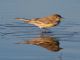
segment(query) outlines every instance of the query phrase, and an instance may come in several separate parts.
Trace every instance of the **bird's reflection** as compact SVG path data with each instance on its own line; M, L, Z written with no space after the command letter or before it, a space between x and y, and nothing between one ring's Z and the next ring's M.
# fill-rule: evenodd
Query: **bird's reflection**
M63 48L60 47L60 43L56 38L51 36L51 35L45 33L41 33L40 36L41 37L34 38L30 40L27 40L23 42L19 42L16 44L30 44L40 46L47 49L51 51L57 52L61 50Z

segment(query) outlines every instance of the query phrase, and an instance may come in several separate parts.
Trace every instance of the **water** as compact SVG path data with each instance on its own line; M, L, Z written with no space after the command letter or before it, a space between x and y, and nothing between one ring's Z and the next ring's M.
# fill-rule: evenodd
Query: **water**
M33 0L35 1L27 0L10 0L4 1L6 0L0 0L0 60L45 60L43 59L48 60L61 60L59 59L64 60L79 60L80 58L80 28L80 7L79 9L80 5L80 1L76 0L65 1L63 0L60 1L56 0L57 1L53 0L49 1L45 0L39 0L41 1ZM40 37L41 31L42 30L32 25L26 24L24 22L15 20L16 17L25 18L23 17L27 18L40 17L49 15L53 13L57 12L61 14L65 19L66 20L62 21L60 25L54 28L51 28L52 33L48 33L47 35L54 37L59 41L60 45L63 49L57 52L52 52L46 49L39 46L24 44L15 44L18 42L22 42L28 40L29 40Z

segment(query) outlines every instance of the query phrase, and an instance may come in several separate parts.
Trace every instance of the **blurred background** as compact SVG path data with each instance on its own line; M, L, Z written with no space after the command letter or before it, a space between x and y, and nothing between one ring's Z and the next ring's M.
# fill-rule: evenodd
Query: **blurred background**
M0 60L30 60L54 60L52 59L57 60L79 60L80 58L80 1L78 0L0 0ZM53 52L49 51L46 49L38 46L23 44L16 44L17 42L21 42L26 40L30 40L34 38L40 37L41 29L38 28L34 26L29 24L25 24L25 23L21 21L18 21L14 18L20 17L21 18L27 18L29 19L38 17L36 18L38 18L54 14L55 13L57 13L63 16L64 17L64 21L61 22L59 26L49 29L53 32L48 34L48 35L57 38L57 40L60 42L60 46L64 49L57 52Z

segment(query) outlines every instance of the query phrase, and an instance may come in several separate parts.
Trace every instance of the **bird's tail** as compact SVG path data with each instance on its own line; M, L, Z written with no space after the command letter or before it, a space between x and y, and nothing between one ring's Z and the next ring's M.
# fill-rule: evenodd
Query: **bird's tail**
M15 44L31 44L31 42L29 41L26 41L22 42L18 42Z
M20 20L25 22L27 23L31 20L27 19L21 18L16 18L16 20Z
M32 40L30 41L29 39L28 41L20 42L15 43L18 44L29 44L34 45L38 45L40 44L36 42L38 41Z

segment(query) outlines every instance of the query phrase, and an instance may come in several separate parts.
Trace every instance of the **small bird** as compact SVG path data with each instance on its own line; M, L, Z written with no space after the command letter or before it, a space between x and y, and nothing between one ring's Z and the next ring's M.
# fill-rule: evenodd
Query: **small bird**
M63 17L61 15L57 14L53 14L53 15L40 18L27 19L21 18L16 18L16 20L21 20L25 22L26 23L32 24L40 28L48 28L56 26L60 23Z

